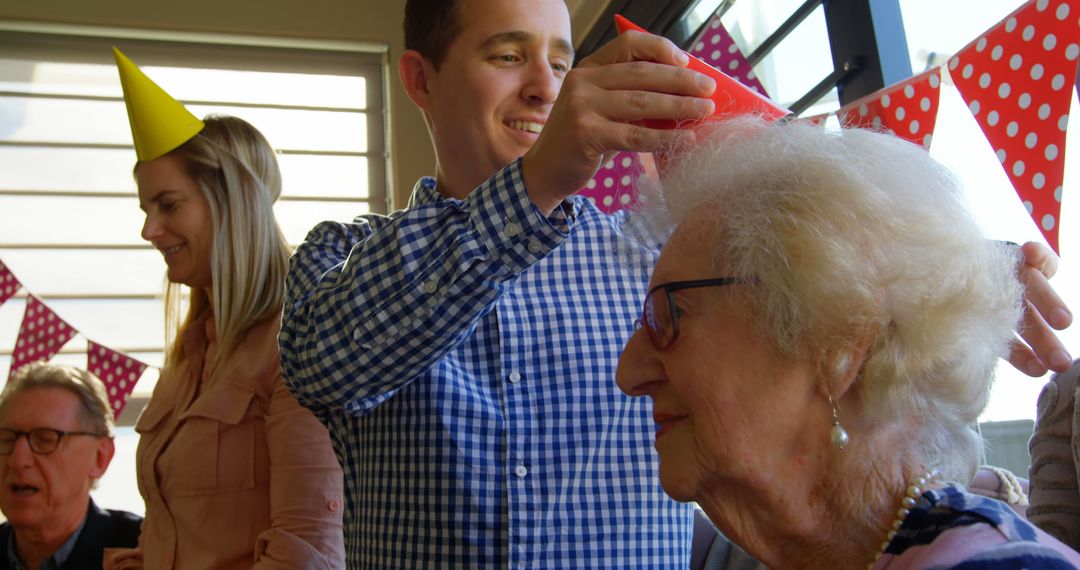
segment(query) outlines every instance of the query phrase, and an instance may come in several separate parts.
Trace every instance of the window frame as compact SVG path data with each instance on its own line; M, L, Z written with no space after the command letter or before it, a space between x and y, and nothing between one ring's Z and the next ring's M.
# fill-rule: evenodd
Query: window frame
M204 66L236 70L341 73L365 77L365 106L356 108L312 107L255 103L249 106L273 109L342 110L367 114L367 151L348 154L367 158L368 195L364 197L323 196L283 193L281 201L366 203L371 212L385 213L392 209L392 155L388 107L390 102L389 45L385 43L214 33L186 32L0 20L0 48L30 60L99 64L112 61L110 46L117 45L142 65L176 65L194 68ZM46 292L30 291L44 300L71 300L95 302L140 301L141 307L154 300L159 307L163 293L91 293L78 291ZM114 249L149 249L148 245L64 243L34 244L32 238L21 243L0 244L0 257L15 250L92 251L106 256ZM135 197L130 192L24 190L0 187L0 195L8 197L72 197L110 199ZM116 346L92 337L97 342L145 361L150 354L152 368L159 368L165 346L154 341L143 346ZM116 425L131 426L150 397L149 389L134 391ZM80 334L67 343L54 359L66 362L81 358L85 368L86 338ZM62 144L61 148L133 148L133 145ZM186 104L248 106L231 101L181 101ZM336 154L331 152L278 149L281 154ZM71 99L117 101L123 98L73 95ZM28 291L26 287L5 304L25 302ZM35 141L4 142L5 146L34 147ZM0 347L0 355L10 358L14 347ZM0 96L19 97L21 92L3 91ZM223 51L228 54L226 61L218 58ZM69 324L81 331L78 321ZM351 211L336 217L351 217ZM33 50L27 58L25 48Z

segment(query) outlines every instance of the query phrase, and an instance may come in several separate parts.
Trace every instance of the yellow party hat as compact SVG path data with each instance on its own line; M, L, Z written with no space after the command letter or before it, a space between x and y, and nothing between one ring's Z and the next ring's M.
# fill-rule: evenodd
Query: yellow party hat
M160 157L189 140L204 128L204 123L188 111L183 105L173 98L150 79L128 58L118 49L114 47L114 54L118 68L138 160L147 161Z

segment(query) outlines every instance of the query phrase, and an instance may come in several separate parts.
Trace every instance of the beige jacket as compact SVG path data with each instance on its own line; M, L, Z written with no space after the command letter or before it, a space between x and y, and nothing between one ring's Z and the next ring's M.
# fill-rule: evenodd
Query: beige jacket
M140 437L137 453L138 486L147 506L138 550L107 554L107 568L239 569L344 568L342 476L326 429L286 391L281 380L277 338L279 320L275 315L253 326L227 362L217 363L213 321L206 315L190 327L182 340L188 359L174 370L164 370L151 399L135 425Z

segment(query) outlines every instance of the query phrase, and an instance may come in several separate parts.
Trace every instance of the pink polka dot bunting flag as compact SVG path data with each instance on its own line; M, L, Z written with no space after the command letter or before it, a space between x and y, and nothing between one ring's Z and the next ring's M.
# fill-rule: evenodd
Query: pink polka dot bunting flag
M14 275L1 260L0 263L0 306L14 295L21 287L21 285Z
M60 318L37 297L29 295L27 304L12 358L9 377L17 370L27 364L42 360L46 361L59 352L63 345L78 332Z
M588 198L603 212L612 213L624 208L634 205L637 201L637 193L635 187L635 182L644 172L644 166L637 153L627 152L621 152L613 158L604 163L580 194Z
M126 405L130 395L139 379L148 366L145 363L104 346L88 340L88 362L87 369L101 379L105 386L110 403L116 416L120 414Z
M748 60L723 25L719 16L714 16L705 27L697 40L693 42L689 53L727 74L762 95L768 96L765 90L757 78Z
M939 68L935 68L845 105L838 113L841 123L848 127L872 128L876 130L884 130L929 149L934 130L939 106L941 77Z
M1080 0L1034 0L1025 4L952 57L948 63L950 75L993 149L1029 213L1052 248L1057 252L1061 196L1064 177L1065 142L1072 87L1076 80L1077 60L1080 53Z

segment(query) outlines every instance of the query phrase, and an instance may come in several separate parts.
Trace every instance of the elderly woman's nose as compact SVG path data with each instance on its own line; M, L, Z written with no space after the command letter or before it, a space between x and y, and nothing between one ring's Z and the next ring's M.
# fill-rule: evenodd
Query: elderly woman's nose
M648 372L652 367L647 366L651 345L646 331L639 328L632 335L625 346L619 360L616 375L616 380L619 387L626 394L632 396L642 396L649 395L656 383L655 375L649 375Z

